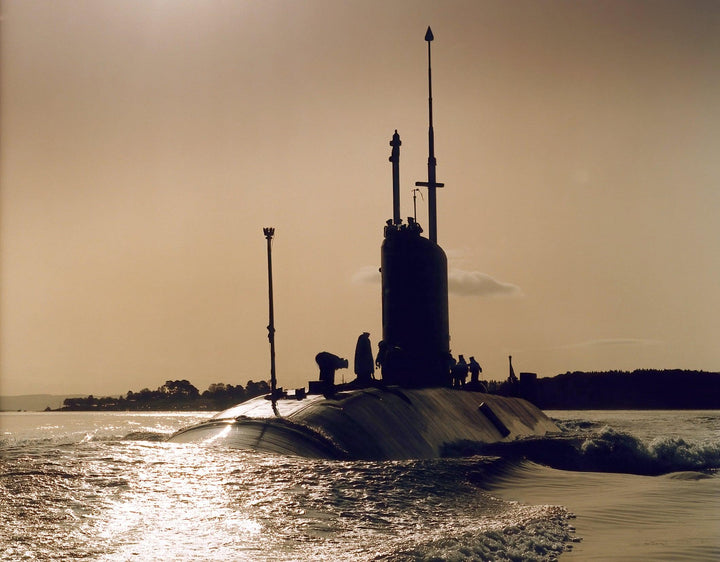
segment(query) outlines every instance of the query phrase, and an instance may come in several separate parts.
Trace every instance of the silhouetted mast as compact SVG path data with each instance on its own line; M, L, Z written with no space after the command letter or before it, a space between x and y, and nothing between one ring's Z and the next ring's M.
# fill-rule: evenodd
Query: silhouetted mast
M399 161L400 153L399 148L402 144L397 130L395 130L394 134L390 143L389 143L392 148L391 155L389 160L392 164L393 184L393 224L398 226L401 222L400 209L399 178Z
M424 199L422 195L422 193L420 189L416 188L412 190L413 196L413 217L417 222L417 212L416 203L417 195L420 194L420 197Z
M431 43L434 37L430 27L428 27L425 37L428 47L428 66L429 106L429 129L428 133L429 143L428 172L428 182L416 182L415 186L424 186L428 188L428 206L429 238L432 242L437 243L437 224L436 193L435 189L439 187L444 187L445 184L436 182L436 161L434 151L434 138L432 104L432 87L431 64Z
M271 247L275 229L271 227L263 228L263 232L266 238L267 242L268 278L269 302L269 312L268 337L270 344L271 370L271 393L272 407L275 414L279 416L276 403L277 394L276 390L277 388L275 366L275 344L274 335L275 331L274 322L273 282L272 275L272 260Z

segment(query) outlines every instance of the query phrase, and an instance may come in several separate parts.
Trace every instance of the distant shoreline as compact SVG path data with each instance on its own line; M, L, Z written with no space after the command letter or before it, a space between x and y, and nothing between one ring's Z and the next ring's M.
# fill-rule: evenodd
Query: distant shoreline
M133 410L129 409L84 409L70 410L59 408L51 409L53 408L31 409L26 408L12 409L0 409L0 414L4 414L27 413L31 414L56 413L86 413L90 412L105 413L159 413L200 412L215 413L223 411L228 408L210 409L199 407L195 408L189 407L190 408L176 409L165 408L155 409L137 409ZM610 407L547 407L540 410L547 411L650 411L687 411L720 410L720 407L654 407L650 408L640 407L624 407L620 408Z
M213 383L202 393L187 380L169 380L155 390L144 388L138 392L129 391L124 395L119 395L98 397L91 395L84 396L78 395L64 396L43 394L19 396L0 396L0 411L7 412L30 411L138 411L142 412L171 411L221 411L255 396L267 394L271 389L267 381L255 382L249 379L245 386L220 383Z
M532 373L521 373L520 379L514 385L506 381L485 381L491 393L521 396L545 410L720 410L720 372L677 370L651 370L591 372L570 372L547 378L538 378ZM0 412L82 411L155 412L205 411L210 412L221 411L252 397L265 394L270 390L266 382L256 383L249 381L247 387L217 384L201 394L186 381L169 381L155 392L144 389L138 393L130 392L125 396L95 398L91 395L86 397L41 394L18 396L0 396ZM177 389L168 383L185 383Z
M595 372L570 372L550 378L537 379L532 373L522 373L516 389L517 394L545 410L707 410L720 409L720 373L683 370L647 370Z

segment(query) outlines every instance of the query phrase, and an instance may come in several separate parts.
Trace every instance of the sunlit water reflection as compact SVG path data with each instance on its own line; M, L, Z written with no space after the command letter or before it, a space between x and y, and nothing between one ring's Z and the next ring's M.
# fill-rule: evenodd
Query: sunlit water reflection
M553 486L572 490L576 499L590 481L579 475L489 457L387 462L349 462L323 461L259 454L217 447L165 443L163 439L176 429L208 416L200 414L2 414L2 466L0 470L0 558L10 560L60 559L138 560L553 560L577 543L568 508L553 504ZM520 503L513 500L507 489L533 490L535 481L547 492L540 502ZM630 516L641 519L641 505ZM674 480L667 478L668 486L678 487ZM614 482L599 474L600 481Z
M462 552L495 552L500 558L511 551L526 549L537 559L551 559L564 549L569 536L563 507L527 506L498 499L478 486L491 462L485 459L384 462L332 462L250 453L229 449L165 443L156 439L165 426L110 417L103 422L96 418L69 422L42 425L35 439L19 433L4 441L2 495L3 521L0 525L4 557L8 559L58 559L149 560L172 559L195 560L242 559L261 560L400 559L463 556ZM522 530L531 528L534 533L521 541Z

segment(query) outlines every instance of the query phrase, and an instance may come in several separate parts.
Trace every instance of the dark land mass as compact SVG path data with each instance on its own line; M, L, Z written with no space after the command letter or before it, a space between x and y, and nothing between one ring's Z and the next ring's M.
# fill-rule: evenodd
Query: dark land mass
M620 409L720 409L720 373L676 369L672 370L649 370L594 372L570 372L550 378L538 378L532 373L522 373L517 382L490 383L489 390L500 394L517 395L530 401L542 409Z
M266 381L256 382L248 381L245 386L215 383L202 393L187 380L168 381L156 390L143 389L138 392L129 391L125 396L115 397L95 397L91 395L86 397L65 399L58 411L150 411L203 410L216 411L225 409L251 398L269 393L271 389Z
M720 373L674 369L676 370L648 370L593 372L569 372L549 378L538 378L532 373L520 373L520 379L486 382L488 392L508 396L519 396L546 410L622 409L720 409ZM143 389L138 392L129 391L125 396L99 397L68 397L59 405L56 398L45 395L33 396L32 406L14 407L5 396L2 405L4 411L20 409L63 411L150 411L197 410L220 411L257 396L268 394L270 390L269 383L248 381L245 386L220 383L212 384L202 393L187 380L168 381L156 390Z

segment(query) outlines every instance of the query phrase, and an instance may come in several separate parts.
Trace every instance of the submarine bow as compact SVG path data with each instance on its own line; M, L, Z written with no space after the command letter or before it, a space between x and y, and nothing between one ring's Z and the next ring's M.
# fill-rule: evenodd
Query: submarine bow
M259 397L222 412L210 420L176 433L170 440L174 442L192 442L313 458L387 460L434 458L454 455L469 445L511 441L523 436L548 434L558 432L558 427L536 407L524 400L446 388L405 389L390 387L360 389L340 392L331 398L309 395L300 400L288 398L276 402L282 417L275 417L269 399Z

